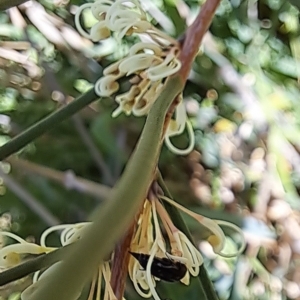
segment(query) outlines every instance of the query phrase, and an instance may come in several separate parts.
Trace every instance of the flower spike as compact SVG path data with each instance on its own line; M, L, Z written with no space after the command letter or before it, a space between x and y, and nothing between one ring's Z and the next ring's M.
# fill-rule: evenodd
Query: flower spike
M85 4L78 9L75 16L75 23L80 33L95 42L100 41L109 37L114 33L114 37L119 41L128 35L137 35L142 33L150 37L151 42L139 42L132 46L127 56L105 68L103 75L95 84L95 92L98 96L105 97L109 97L118 92L120 86L118 80L124 77L134 77L137 81L129 81L132 85L128 92L116 96L115 100L120 105L112 112L112 117L115 117L122 113L127 115L142 116L147 115L162 89L165 83L165 79L173 75L181 69L181 63L178 59L180 48L178 42L156 28L147 20L147 16L145 12L142 8L138 0L99 0L92 4ZM165 142L170 151L179 155L186 155L193 150L195 143L195 137L191 123L188 122L184 105L181 102L176 109L176 119L170 121L165 137ZM89 32L85 31L81 26L79 18L84 9L90 9L98 22L93 26ZM170 138L183 132L186 126L189 137L189 146L185 149L178 149L171 143ZM133 87L140 87L140 92L134 95L131 92Z

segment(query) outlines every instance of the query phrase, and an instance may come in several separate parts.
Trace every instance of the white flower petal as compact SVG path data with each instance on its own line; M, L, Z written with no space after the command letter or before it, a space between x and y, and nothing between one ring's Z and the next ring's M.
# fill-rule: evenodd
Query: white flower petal
M107 97L111 96L113 94L118 91L119 87L119 84L114 80L116 80L116 76L109 75L101 78L95 83L95 88L94 86L95 92L98 96Z
M123 62L124 59L117 61L114 63L106 67L103 71L103 75L108 76L106 75L111 75L118 76L118 78L119 78L125 75L125 73L121 73L119 69L119 65Z
M141 273L139 269L140 267L139 263L138 262L134 265L133 272L133 276L132 281L136 291L137 291L138 294L145 298L150 298L151 296L152 295L146 280L141 276ZM145 271L142 272L145 273ZM146 292L147 291L149 292Z
M26 241L20 237L13 233L4 231L0 231L0 236L7 236L19 242L20 243L27 243L27 241Z
M158 65L150 68L146 71L146 73L149 79L153 81L161 80L162 79L172 75L179 71L181 67L181 65L180 61L175 58L172 61L168 62L169 61L165 59L165 61Z
M136 97L136 101L132 109L132 113L136 116L140 116L147 115L149 111L156 99L159 92L159 87L161 83L159 81L152 84L148 91L144 92L144 91L139 95ZM147 89L151 82L149 80Z
M211 240L208 242L213 242L212 245L213 248L215 253L219 254L222 250L224 246L226 239L224 233L218 224L219 220L212 220L201 215L194 213L178 203L164 196L160 196L160 198L168 202L172 205L176 207L181 210L195 219L201 224L210 230L213 234ZM229 222L230 226L234 227L236 225L234 225L230 223Z
M146 32L147 29L151 28L152 25L149 22L145 21L137 21L122 27L124 28L120 28L118 36L118 40L120 41L123 37L127 35L131 35L133 33L142 33Z
M188 272L186 272L185 276L179 281L186 285L189 285L190 283L190 273Z
M91 3L87 3L82 5L77 9L75 16L75 25L79 33L83 36L89 39L91 39L91 38L90 34L83 29L80 22L80 16L83 10L87 8L91 8L92 4Z
M11 267L16 265L20 263L21 259L20 254L40 254L49 252L54 249L52 248L48 248L44 247L31 243L20 243L16 244L10 245L3 247L0 251L0 266L3 267Z
M175 112L175 124L173 119L172 121L173 121L172 125L168 127L167 131L168 137L171 137L176 135L180 135L184 131L187 118L186 111L183 101L181 100L179 104L177 106Z
M158 248L157 241L155 241L151 250L149 254L150 254L146 269L146 279L153 297L156 300L161 300L161 299L158 295L155 288L155 281L152 276L151 273L151 265L152 265L155 254L157 252Z
M180 149L176 148L171 142L170 139L170 135L167 131L165 138L165 143L169 150L177 155L186 155L188 154L194 149L195 145L195 136L192 125L191 124L188 120L186 124L187 125L187 129L189 137L189 146L185 149Z
M127 76L134 73L139 72L148 68L153 62L155 58L155 56L151 54L141 53L131 56L130 56L124 59L119 66L119 70L123 73L127 73Z
M135 19L138 20L146 20L146 13L145 13L140 5L139 1L134 0L128 1L130 0L118 0L114 2L114 3L107 12L107 17L106 15L107 20L109 20L113 17L114 19L119 14L122 18L126 18L124 16L124 11L126 17L126 13L133 12L135 13ZM129 17L132 14L128 14Z
M97 0L99 1L95 1L91 6L91 10L94 17L99 20L103 20L104 19L103 14L105 14L114 2L109 0Z
M101 40L106 39L111 35L109 28L106 27L106 25L105 21L100 21L98 22L92 26L90 33L90 37L92 41L97 42Z
M144 53L148 53L148 51L150 51L156 56L161 56L162 54L162 50L158 45L151 43L140 42L132 46L129 51L129 56L135 55L141 51Z
M238 233L239 233L240 236L242 241L240 246L237 252L228 254L226 253L221 252L223 248L217 252L215 250L215 252L223 257L229 258L238 256L240 254L243 252L246 246L246 240L245 240L243 232L241 228L232 223L221 220L215 220L215 222L219 225L220 225L231 228L233 230Z

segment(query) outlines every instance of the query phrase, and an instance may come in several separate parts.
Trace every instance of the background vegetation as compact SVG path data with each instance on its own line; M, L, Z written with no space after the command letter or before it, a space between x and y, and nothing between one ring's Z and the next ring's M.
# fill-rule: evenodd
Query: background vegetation
M164 148L159 162L165 180L175 199L193 210L213 218L229 220L243 227L248 245L244 254L235 259L223 259L214 255L206 242L202 241L197 225L185 219L206 258L205 265L221 299L300 299L300 200L300 122L299 89L300 65L299 4L297 0L223 0L196 59L185 90L185 103L196 134L196 149L186 157L175 156ZM14 156L2 161L0 172L0 200L1 226L31 240L36 240L47 227L54 224L84 221L118 179L140 133L144 119L122 116L112 119L111 114L117 105L111 100L94 103L36 140ZM81 37L74 28L74 11L84 1L51 0L28 3L0 13L0 145L4 143L51 112L64 105L87 90L100 77L103 67L123 56L135 41L129 38L120 46L111 39L95 44ZM179 37L196 14L201 1L141 0L155 24L174 37ZM18 299L19 291L24 289L25 280L4 287L0 292L2 299ZM184 291L184 286L177 284L162 287L170 300ZM188 138L184 135L173 142L179 147L187 146ZM129 285L127 299L139 299ZM92 26L92 17L86 14L84 21L87 27ZM52 243L58 243L54 235ZM101 183L94 186L91 182Z

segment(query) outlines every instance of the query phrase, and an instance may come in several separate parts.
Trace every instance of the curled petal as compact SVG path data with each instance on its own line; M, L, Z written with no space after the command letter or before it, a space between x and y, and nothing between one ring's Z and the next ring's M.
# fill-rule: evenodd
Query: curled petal
M235 257L242 253L244 250L246 246L246 242L242 229L235 225L235 224L221 220L215 220L215 222L219 225L228 227L232 229L240 235L242 241L241 245L236 253L231 253L229 254L222 252L221 253L222 249L218 252L215 252L218 254L224 257L228 258Z
M69 244L77 240L78 238L78 233L81 229L91 223L87 222L81 222L83 223L71 224L66 224L56 225L49 228L45 230L41 236L40 241L42 246L46 247L46 240L49 235L53 232L58 231L62 231L60 235L60 241L62 246L68 245Z
M91 8L92 4L91 3L87 3L82 5L77 9L75 16L75 25L79 33L83 36L89 39L91 39L91 38L90 34L83 29L80 22L80 16L83 10L87 8Z
M100 21L98 22L92 26L90 33L90 37L92 41L97 42L99 41L107 38L110 37L111 33L109 29L109 28L106 27L106 25L105 21Z
M117 61L114 63L106 67L103 72L103 75L107 76L108 75L113 75L118 77L116 78L119 78L125 75L125 73L121 73L119 69L119 65L125 60L123 59L118 61Z
M135 107L137 102L140 101L141 98L147 90L151 83L148 79L143 79L139 84L138 86L132 86L132 87L128 93L125 93L116 97L116 101L120 104L118 108L113 112L112 116L115 117L119 115L119 114L123 112L127 115L130 115Z
M115 99L117 103L120 103L124 101L133 100L140 92L140 91L139 87L134 85L134 86L131 87L129 91L123 94L118 95Z
M10 245L3 247L0 251L0 266L3 267L11 267L16 265L20 263L21 262L21 258L20 254L40 254L49 252L53 250L53 248L49 248L40 246L32 243L29 243L25 242L27 243L21 243Z
M112 114L112 116L113 118L118 116L119 114L123 112L127 115L130 115L132 111L132 108L134 104L134 99L124 99L124 101L120 102L119 106Z
M198 221L203 225L209 229L209 230L214 234L209 237L208 241L211 245L212 246L214 251L216 254L220 254L225 244L226 238L223 232L219 226L218 226L217 222L208 218L201 216L201 218L197 218Z
M27 243L27 241L26 241L20 237L13 233L4 231L0 231L0 236L7 236L19 242L20 243Z
M129 35L130 35L133 33L143 33L145 32L153 26L147 21L135 21L133 22L131 21L126 24L123 25L123 28L120 27L119 29L118 40L121 40L124 36Z
M190 153L194 148L195 144L195 137L193 129L191 124L188 120L186 124L187 125L187 129L189 136L189 146L185 149L179 149L174 146L171 142L170 139L170 134L169 136L167 132L166 134L165 139L165 142L169 150L178 155L186 155Z
M190 283L190 274L188 271L185 275L180 281L181 282L186 285L189 285Z
M157 293L155 287L155 281L152 276L151 273L151 265L152 265L155 254L157 252L158 248L156 241L155 241L151 251L150 252L150 256L147 264L146 271L146 277L148 285L152 295L155 300L161 300L161 299Z
M186 112L184 104L182 100L182 95L180 95L181 99L180 103L177 106L175 112L175 123L173 119L172 122L167 130L167 135L170 137L177 135L180 135L184 131L187 118Z
M136 101L139 101L139 98L143 96L151 86L151 81L150 81L146 78L144 78L138 85L139 93L136 97Z
M130 23L133 23L139 20L140 20L139 15L137 12L127 10L115 9L115 7L112 7L109 11L106 16L106 21L110 29L114 31L120 31L126 26Z
M201 224L207 228L213 233L212 237L210 241L214 250L215 253L219 254L222 250L224 246L226 240L225 236L223 232L216 221L197 214L187 209L183 206L172 200L164 196L159 197L168 202L186 213L195 219Z
M149 68L155 59L155 56L151 54L142 53L131 56L130 56L124 59L119 66L119 70L124 73L127 73L127 76L134 73L139 72L148 68Z
M46 246L46 239L49 234L53 232L61 230L65 230L66 228L70 228L74 225L68 224L63 224L61 225L56 225L46 229L42 234L40 240L40 242L42 246ZM61 240L62 246L63 244Z
M95 84L95 93L100 96L104 97L108 97L118 91L119 87L119 86L118 82L115 81L117 77L110 75L100 78Z
M169 57L167 55L167 58L160 64L156 66L149 68L146 72L147 75L150 80L155 81L159 80L174 74L181 69L181 62L177 59L175 58L173 54ZM171 59L169 58L172 56L174 57Z
M112 30L118 32L118 40L122 39L126 35L132 34L134 32L140 33L144 32L153 26L147 21L145 13L141 7L138 1L118 0L108 9L105 20L108 27Z
M161 56L162 54L162 50L158 45L151 43L150 43L141 42L134 45L130 48L129 55L130 56L134 55L142 51L143 53L147 53L147 49L148 51L150 50L156 56Z
M146 272L142 271L139 269L140 267L138 262L137 261L134 265L133 270L133 274L131 279L135 288L135 289L139 295L140 295L144 298L150 298L151 296L151 292L148 285L144 275L145 273Z
M132 111L133 115L138 116L140 116L147 115L150 109L153 102L152 103L148 101L147 101L144 97L140 99L139 102L135 103L135 104L132 109Z
M135 96L139 94L140 92L140 90L138 86L132 86L130 90L126 93L119 95L115 99L118 104L119 102L119 107L112 113L112 117L117 117L120 113L125 112L126 115L129 115L131 112L135 102Z
M122 107L120 106L118 106L112 113L112 118L115 118L120 115L123 111Z
M173 255L169 253L166 252L165 254L167 258L183 263L183 264L187 264L188 260L186 257L182 256Z
M8 249L6 250L10 250L10 252L6 253L0 253L0 265L3 267L11 267L17 265L21 262L21 257L19 253L13 252L12 251L14 249Z
M99 20L104 20L104 16L103 15L107 13L108 10L114 2L109 0L97 0L99 1L95 1L91 6L91 10L94 17Z
M134 106L133 107L132 111L135 116L140 116L148 114L149 111L152 105L155 101L160 90L160 83L159 81L153 84L152 84L148 91L143 95L142 92L137 98L136 96L136 101Z
M132 17L132 14L129 13L134 13L135 19L136 20L146 20L146 13L145 13L140 5L139 1L133 0L118 0L114 2L114 3L107 12L106 18L109 23L109 20L113 18L113 19L118 18L118 15L120 16L119 18L126 18L126 16Z
M64 246L74 242L80 239L82 232L86 226L89 226L90 222L81 222L83 223L72 224L71 227L65 229L61 234L60 238L62 246Z
M199 273L199 268L203 263L203 259L200 253L186 236L185 234L184 234L180 231L178 231L179 239L181 243L183 251L183 257L187 258L187 267L192 276L197 276Z
M139 15L141 20L146 20L147 18L146 14L141 5L139 0L118 0L115 2L124 3L128 3L127 6L136 11L138 11Z
M163 32L156 28L157 27L152 26L151 29L147 30L147 34L159 45L162 47L168 47L172 45L177 46L179 44L177 40L171 37L167 34Z

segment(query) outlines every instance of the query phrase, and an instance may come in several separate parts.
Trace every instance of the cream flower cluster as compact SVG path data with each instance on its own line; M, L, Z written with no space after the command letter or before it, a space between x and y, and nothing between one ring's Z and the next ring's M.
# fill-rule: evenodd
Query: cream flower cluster
M214 252L225 257L232 257L236 256L243 251L245 245L244 241L238 252L229 255L221 252L225 245L225 236L219 225L227 226L231 228L242 236L241 230L233 224L221 221L212 220L197 214L187 209L170 199L164 196L157 197L153 195L151 201L145 200L143 209L139 217L136 230L130 246L130 251L136 253L144 254L149 256L147 263L146 270L141 269L140 263L136 258L131 257L129 262L128 269L129 275L137 292L144 298L148 298L152 296L156 300L161 300L155 289L156 281L161 279L154 277L151 273L151 267L155 259L160 258L166 258L185 265L187 270L186 274L179 280L184 284L188 285L190 281L190 275L195 276L199 275L200 267L203 262L202 256L185 234L176 228L161 201L165 201L176 207L191 216L208 229L211 233L208 242L212 245ZM9 232L0 231L0 236L6 236L17 241L17 243L5 246L0 251L0 268L8 268L13 267L21 263L23 254L39 254L48 253L56 249L47 245L47 239L49 235L55 232L59 232L61 246L65 246L75 242L80 239L84 229L91 224L88 222L82 223L58 225L49 228L41 235L41 239L40 245L28 242L14 234ZM88 300L96 299L115 300L116 298L110 284L111 277L110 262L105 262L99 266L97 273L93 276ZM32 296L40 286L47 284L49 277L61 262L54 264L40 275L39 272L34 273L33 284L28 287L21 295L21 300L30 300ZM78 300L84 287L80 287L73 290L74 293L73 298ZM164 227L168 237L168 242L164 238L160 229L159 217ZM104 286L104 291L100 292ZM169 253L166 249L170 249Z
M151 266L155 257L172 259L173 261L185 264L187 268L187 272L184 277L180 280L184 284L188 285L190 281L190 275L195 276L199 275L200 267L204 261L199 251L194 246L184 233L176 228L161 202L156 197L150 201L145 201L142 213L140 215L137 228L130 248L131 252L148 254L150 256L147 265L146 270L142 270L138 261L134 257L130 258L128 269L130 277L136 290L142 297L147 298L152 296L156 300L161 300L155 289L156 282L161 279L151 276ZM225 236L218 224L225 225L231 227L242 235L241 230L233 224L225 222L213 220L207 218L190 211L167 197L161 196L161 199L168 202L188 214L210 230L211 234L208 240L216 253L226 257L233 257L242 252L245 246L244 241L238 252L229 255L221 252L225 245ZM166 231L168 238L168 244L170 248L170 253L167 252L166 242L162 235L157 214L158 214Z
M46 246L46 242L47 238L51 233L59 231L60 233L60 241L62 246L65 246L74 242L80 239L83 229L91 223L86 222L84 223L57 225L49 228L41 235L41 244L39 245L25 241L25 240L14 234L9 232L0 232L0 236L7 236L17 241L18 243L3 247L0 251L0 268L6 268L13 267L22 262L22 255L27 254L39 254L48 253L58 248ZM110 285L111 273L109 262L104 262L98 269L97 274L93 277L88 300L96 299L97 300L103 299L104 300L115 300L117 299ZM40 286L47 283L49 277L61 262L58 262L49 267L41 276L39 271L34 274L33 280L33 284L23 291L21 295L21 300L29 300ZM79 299L81 295L82 288L78 290L74 289L74 299ZM104 293L101 294L101 290L104 285Z
M127 115L142 116L147 115L151 107L163 88L166 78L176 73L181 68L181 64L177 57L179 53L179 47L178 42L156 28L147 20L147 16L140 4L137 0L118 0L114 2L109 0L99 0L93 3L88 3L81 6L76 13L75 18L75 23L79 32L84 36L96 42L108 38L114 33L117 40L119 41L126 36L137 34L142 34L146 35L150 38L151 42L139 42L132 46L127 56L104 69L103 76L95 83L95 93L102 97L108 97L118 92L120 87L119 80L127 76L131 85L130 89L126 92L118 95L114 98L118 104L118 108L113 112L112 116L115 117L122 113ZM172 120L166 133L165 141L169 149L176 154L187 155L194 147L194 135L191 124L187 121L186 111L182 101L176 109L176 119ZM186 125L190 139L190 144L187 149L181 150L173 146L170 140L170 137L181 134L184 130ZM90 9L93 15L97 20L96 24L91 28L90 32L86 32L82 27L80 23L80 16L85 9Z

